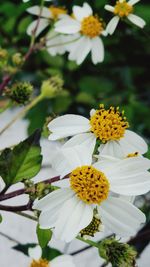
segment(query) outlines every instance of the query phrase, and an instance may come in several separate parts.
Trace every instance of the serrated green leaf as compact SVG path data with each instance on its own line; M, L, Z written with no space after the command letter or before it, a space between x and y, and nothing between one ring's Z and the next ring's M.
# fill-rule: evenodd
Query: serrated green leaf
M7 186L9 186L16 183L21 181L24 179L29 179L35 176L39 171L41 167L41 164L42 160L40 144L39 145L40 135L41 135L39 130L36 130L34 133L25 140L20 143L11 150L10 148L6 148L2 153L0 156L0 175Z
M51 239L52 235L52 231L49 229L40 229L39 225L37 225L37 229L36 231L39 244L41 247L42 248L46 247Z

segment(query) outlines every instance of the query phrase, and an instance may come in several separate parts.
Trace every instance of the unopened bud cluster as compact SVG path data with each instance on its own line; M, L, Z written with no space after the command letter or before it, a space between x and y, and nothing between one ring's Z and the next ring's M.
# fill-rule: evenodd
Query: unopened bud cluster
M31 95L33 92L33 85L32 87L31 83L27 82L15 82L17 83L13 84L10 90L6 92L7 96L8 96L14 101L19 104L25 104L29 102Z
M63 89L63 84L64 84L62 79L58 76L54 76L50 78L50 79L43 81L41 88L41 93L43 96L43 97L47 98L51 98L55 97L61 93Z
M99 248L99 252L100 256L106 260L106 261L111 263L112 265L112 267L135 267L135 261L137 253L136 252L133 247L129 246L128 244L119 242L113 238L109 238L111 239L105 239L105 240L100 242Z

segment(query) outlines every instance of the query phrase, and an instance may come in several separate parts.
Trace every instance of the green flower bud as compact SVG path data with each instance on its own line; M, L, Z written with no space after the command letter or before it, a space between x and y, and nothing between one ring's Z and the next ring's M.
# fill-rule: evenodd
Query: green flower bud
M106 260L106 261L111 263L112 265L112 267L135 267L135 262L137 253L134 248L125 243L122 243L116 240L114 239L116 238L111 238L109 239L105 239L105 240L100 242L99 248L99 252L100 256Z
M30 97L33 91L33 86L28 82L18 82L14 84L13 85L9 93L9 97L16 102L20 104L26 104L30 99Z
M14 64L18 66L22 64L23 62L23 58L21 53L15 53L12 57L12 61Z
M8 53L6 49L4 49L0 48L0 60L4 60L8 58Z
M60 94L61 94L61 93L63 89L63 81L60 77L56 76L51 77L50 79L43 81L41 88L41 93L43 97L47 98L51 98L55 97Z

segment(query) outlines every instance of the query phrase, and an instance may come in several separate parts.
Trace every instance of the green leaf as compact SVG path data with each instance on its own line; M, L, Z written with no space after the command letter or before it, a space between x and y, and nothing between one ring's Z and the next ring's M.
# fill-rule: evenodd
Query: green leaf
M19 251L28 256L28 252L29 248L33 248L37 246L37 244L33 243L29 243L27 244L19 244L13 247L11 247L15 250Z
M42 160L40 144L39 145L40 135L41 135L39 130L36 130L32 135L27 138L27 139L20 143L11 150L10 148L6 148L2 153L0 156L0 175L4 181L7 187L18 182L20 182L24 179L29 179L35 176L39 171L41 167L41 164Z
M47 261L50 261L54 259L54 258L61 255L62 254L59 250L52 248L51 248L47 246L43 249L42 258L49 260Z
M52 235L52 231L49 229L40 229L39 225L37 225L37 229L36 231L38 239L39 244L41 247L42 248L46 247L51 239Z
M0 222L1 224L3 219L1 213L0 215Z

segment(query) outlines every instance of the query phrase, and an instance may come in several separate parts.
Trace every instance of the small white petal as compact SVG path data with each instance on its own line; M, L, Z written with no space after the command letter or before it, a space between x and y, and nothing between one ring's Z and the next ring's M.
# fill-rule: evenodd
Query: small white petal
M114 16L107 25L106 30L107 33L111 35L113 34L118 24L120 19L119 16Z
M96 110L95 109L91 109L90 112L90 117L91 117L95 114Z
M138 209L130 203L126 201L119 198L111 197L109 197L106 201L102 203L100 207L98 207L99 213L101 218L104 225L109 228L112 232L117 234L122 237L125 236L130 236L136 233L136 231L140 225L140 224L145 222L145 215Z
M36 6L38 5L34 6L33 6L27 9L27 12L31 14L39 16L40 13L40 17L48 18L52 17L51 16L50 10L46 7L43 7L42 9L42 13L41 10L40 6Z
M141 0L132 0L128 1L128 4L132 6L139 2Z
M79 23L77 20L70 18L72 17L67 18L69 17L65 17L59 20L59 21L55 23L55 31L60 33L69 34L74 34L79 32L81 27L80 21Z
M147 144L146 143L142 137L132 131L126 129L124 137L122 138L118 141L121 146L121 149L126 157L128 154L137 152L141 154L145 154L147 152L148 148Z
M49 21L47 19L43 18L41 18L38 25L35 36L37 37L49 24ZM33 21L30 25L29 25L27 29L27 33L28 35L32 35L34 30L35 30L35 29L37 25L38 20Z
M100 152L99 157L102 157L108 155L112 157L119 158L123 158L127 156L128 155L124 155L124 153L122 149L122 147L119 142L115 141L109 141L105 144L101 144L99 148L98 147L99 154Z
M143 19L138 16L133 14L129 14L127 18L134 24L139 27L142 28L146 25L146 23Z
M73 257L69 255L63 255L59 256L53 259L50 263L50 267L75 267L75 265L73 261Z
M48 125L49 130L53 133L49 135L49 140L55 140L60 139L66 137L72 136L81 133L88 132L90 129L89 120L86 118L82 116L78 115L69 114L67 115L61 116L51 121Z
M97 37L95 38L93 38L92 41L92 62L95 64L102 62L104 59L104 46L102 41L101 38Z
M69 60L75 60L78 65L81 64L89 53L91 49L92 44L90 39L88 37L82 36L78 41L74 42L71 51L70 49Z
M84 18L89 16L92 15L93 12L91 8L88 4L89 3L85 3L84 2L83 7L77 6L73 6L73 13L76 19L80 21L82 21Z
M114 11L114 7L110 5L106 5L105 4L104 9L113 13Z
M31 246L28 250L28 253L31 258L35 260L39 260L40 259L42 254L42 250L40 246L36 245L38 246L31 248Z
M69 242L76 237L80 230L87 226L91 221L93 216L93 211L91 207L80 200L76 197L75 197L71 199L70 199L65 203L64 204L61 210L57 221L55 227L54 233L56 237L57 238L67 242Z

